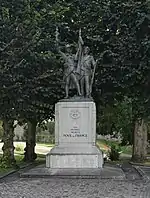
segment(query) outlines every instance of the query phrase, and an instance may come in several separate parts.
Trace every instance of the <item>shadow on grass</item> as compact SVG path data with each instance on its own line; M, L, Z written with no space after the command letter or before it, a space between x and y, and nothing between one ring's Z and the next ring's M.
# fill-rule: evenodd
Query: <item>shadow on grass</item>
M6 167L2 165L0 165L0 176L2 176L12 171L18 170L32 164L36 166L37 165L45 163L46 159L46 156L42 154L37 154L37 159L35 161L31 162L27 162L23 161L24 157L24 154L22 153L15 155L16 164L13 166L8 167L8 166ZM2 158L2 154L0 154L0 159Z

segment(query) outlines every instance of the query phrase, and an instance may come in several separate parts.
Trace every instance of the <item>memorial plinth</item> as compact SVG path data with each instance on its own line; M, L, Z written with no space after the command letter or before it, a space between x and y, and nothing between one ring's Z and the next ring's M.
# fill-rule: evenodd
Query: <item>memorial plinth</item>
M49 168L88 168L102 168L103 164L103 159L102 152L97 148L96 143L96 110L95 103L91 101L81 102L73 102L63 101L57 103L55 107L55 146L46 156L46 167Z

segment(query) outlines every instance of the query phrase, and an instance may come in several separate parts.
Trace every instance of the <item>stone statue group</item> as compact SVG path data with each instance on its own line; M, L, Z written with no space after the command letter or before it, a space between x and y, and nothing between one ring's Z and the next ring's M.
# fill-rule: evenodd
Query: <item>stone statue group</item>
M95 70L96 66L96 62L91 54L89 54L90 50L88 46L84 46L84 43L81 34L81 30L79 30L79 34L78 47L76 54L73 54L72 51L71 45L67 44L66 47L66 51L65 53L61 51L59 45L58 46L58 50L62 57L64 61L64 74L65 88L66 98L69 98L69 89L75 88L77 91L78 96L89 98L91 98L92 87L93 83ZM58 29L56 29L56 39L58 42L58 38L59 32L58 34Z

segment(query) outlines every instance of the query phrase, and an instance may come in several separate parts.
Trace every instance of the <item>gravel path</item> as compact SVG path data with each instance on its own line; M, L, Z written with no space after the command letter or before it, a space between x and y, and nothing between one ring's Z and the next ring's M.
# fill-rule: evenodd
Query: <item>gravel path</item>
M41 178L43 179L33 179L29 178L25 179L21 178L15 178L11 177L13 178L8 178L0 183L0 197L3 198L150 198L150 183L146 183L142 180L134 181L122 181L103 179L61 179L55 178L47 179Z

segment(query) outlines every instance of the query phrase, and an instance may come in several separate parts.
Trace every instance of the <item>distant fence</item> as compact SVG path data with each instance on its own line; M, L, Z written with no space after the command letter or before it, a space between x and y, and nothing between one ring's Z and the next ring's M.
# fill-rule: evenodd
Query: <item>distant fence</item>
M36 137L36 142L39 143L37 142L43 143L47 143L54 144L55 143L55 139L54 135L46 135L42 134L44 135L40 134L37 134Z

